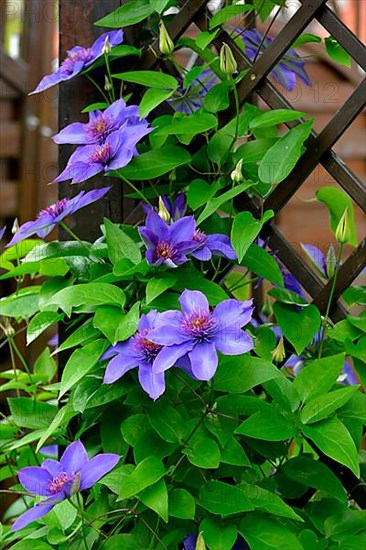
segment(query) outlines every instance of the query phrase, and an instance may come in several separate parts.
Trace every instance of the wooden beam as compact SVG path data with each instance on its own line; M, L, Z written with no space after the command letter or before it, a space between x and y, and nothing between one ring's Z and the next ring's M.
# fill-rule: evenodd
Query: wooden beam
M23 95L27 93L26 85L28 77L28 64L24 60L20 59L14 60L7 54L2 46L0 46L0 56L1 60L0 71L0 77L4 79L9 85Z

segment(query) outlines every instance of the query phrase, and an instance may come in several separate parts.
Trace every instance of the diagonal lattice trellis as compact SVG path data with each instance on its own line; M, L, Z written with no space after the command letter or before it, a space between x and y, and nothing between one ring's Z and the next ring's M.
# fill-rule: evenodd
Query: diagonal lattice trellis
M250 69L237 87L241 106L254 93L263 99L271 109L292 108L288 102L266 78L292 44L314 18L326 28L339 42L361 68L366 72L366 48L329 8L325 0L301 0L302 5L257 61L253 65L225 30L221 30L212 43L219 49L223 42L229 44L234 53L240 70ZM307 149L289 176L271 193L262 206L264 210L272 209L277 215L320 163L357 204L366 213L366 197L364 185L341 160L332 148L366 105L366 79L364 79L319 135L314 130L306 144ZM300 256L272 222L263 230L270 247L297 278L324 314L331 289L331 283L324 284L312 269L305 264ZM195 23L201 31L207 31L211 13L206 9L207 1L197 0L189 0L182 4L181 11L175 17L169 27L169 32L174 40L178 39L191 23ZM341 294L355 279L366 264L366 241L365 238L341 267L335 290L335 298L339 298ZM157 40L143 57L135 68L146 70L163 63ZM253 200L248 199L238 206L250 210L256 217L260 217L261 207ZM344 317L346 312L341 303L335 300L331 313L333 320L337 321ZM225 124L234 113L234 104L221 117L221 126ZM289 122L287 127L293 127L297 122Z
M317 20L343 47L362 69L366 71L366 49L358 39L339 19L327 4L327 0L300 0L301 6L261 56L252 64L223 28L212 43L220 50L223 41L229 44L234 53L240 70L249 69L238 88L241 106L255 94L263 100L271 109L292 108L286 99L271 83L266 77L312 20ZM334 179L362 210L366 213L366 195L364 185L331 148L345 132L366 105L366 82L365 78L319 135L314 130L306 143L306 151L285 181L278 185L261 206L252 198L241 199L237 207L243 210L249 210L258 218L263 209L271 209L278 214L318 165L322 165ZM263 231L263 237L268 238L268 243L290 272L294 274L319 308L324 314L331 291L331 281L325 284L300 256L274 223L268 222ZM117 8L121 4L120 0L104 0L103 5L97 0L85 0L82 7L78 3L73 11L68 10L70 0L60 0L60 55L63 60L64 51L76 44L90 42L90 21L96 20ZM347 313L340 299L341 294L354 280L366 264L366 240L365 238L344 263L339 271L331 314L334 322L344 318ZM168 28L170 35L176 42L193 22L202 31L208 30L211 14L207 8L208 0L182 0L180 12L173 18ZM124 205L123 189L115 186L112 195L99 205L99 216L80 214L76 219L82 234L85 230L91 239L99 225L100 215L106 215L118 222L131 214L131 209ZM60 93L60 127L74 121L79 115L80 107L88 99L92 102L93 97L87 87L76 97L74 89L65 84ZM317 451L322 461L326 463L340 479L351 497L362 507L366 507L366 485L346 468ZM162 67L165 72L176 69L162 58L156 39L132 69L137 70L146 70ZM224 126L233 116L235 105L231 105L220 117L220 125ZM63 169L70 152L69 148L63 148L59 167ZM60 185L60 197L72 194L68 185ZM126 33L126 40L137 45L133 30ZM287 122L287 126L291 129L297 122ZM104 177L99 183L104 186L106 182ZM94 180L90 185L99 184ZM77 18L78 26L73 25Z

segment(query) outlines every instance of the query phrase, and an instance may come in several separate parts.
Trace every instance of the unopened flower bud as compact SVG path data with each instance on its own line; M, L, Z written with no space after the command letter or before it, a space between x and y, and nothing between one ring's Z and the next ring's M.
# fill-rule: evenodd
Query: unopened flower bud
M110 43L109 40L109 36L107 35L105 39L105 41L102 50L102 54L104 55L108 55L110 53L112 48Z
M276 347L273 351L272 354L272 358L274 362L280 362L284 360L286 353L285 355L285 350L284 346L283 337L281 336L278 343Z
M202 534L203 533L199 533L197 539L196 543L195 550L207 550L206 547Z
M339 222L335 232L335 237L337 241L341 244L345 244L350 241L351 235L348 213L348 209L346 208Z
M242 166L243 160L244 159L240 159L236 165L235 169L231 172L231 180L235 183L239 184L239 183L243 182Z
M171 217L169 212L167 209L162 197L159 197L159 208L158 213L161 218L166 222L169 222Z
M163 22L160 23L159 44L159 48L162 53L166 55L167 55L171 54L174 50L174 44Z
M273 309L272 304L269 297L267 296L263 305L261 312L264 316L268 318L272 316L273 314Z
M14 236L15 234L19 229L19 222L17 216L14 220L13 225L11 231Z
M105 75L105 79L104 90L106 91L110 91L112 89L112 85L110 81L107 76L108 75Z
M335 249L333 245L330 245L330 246L327 253L326 260L326 272L329 279L333 277L335 271L336 257Z
M8 319L6 319L4 324L6 325L3 327L3 331L6 337L9 338L13 338L15 335L15 330L11 324L10 323Z
M223 43L220 52L220 70L227 75L231 77L233 73L237 70L237 64L231 49L226 43Z

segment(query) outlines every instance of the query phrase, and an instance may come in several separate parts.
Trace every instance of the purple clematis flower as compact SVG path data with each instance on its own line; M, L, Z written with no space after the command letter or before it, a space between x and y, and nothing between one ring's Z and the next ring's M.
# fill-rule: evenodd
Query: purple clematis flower
M123 40L123 32L121 29L116 31L110 31L101 35L93 44L90 48L84 48L80 46L76 46L67 52L67 56L59 68L53 73L44 77L35 89L29 95L41 92L61 82L72 78L88 67L103 54L103 47L107 37L109 43L112 47L121 44Z
M227 355L238 355L250 351L253 347L252 339L241 328L249 322L252 316L253 309L251 300L243 302L233 299L222 301L211 313L206 296L202 292L185 290L179 299L182 311L176 311L172 310L161 313L156 320L155 327L150 334L150 338L153 342L165 346L157 356L153 364L153 371L157 373L163 372L176 364L178 360L187 357L189 361L192 375L199 380L210 380L216 372L218 361L217 351Z
M90 145L96 143L103 143L109 135L124 126L139 126L144 128L148 128L148 123L144 120L140 121L139 116L139 107L136 105L126 106L124 99L119 99L103 111L99 110L89 112L89 122L85 124L79 122L70 124L53 137L54 143L61 144Z
M47 498L22 514L11 527L14 532L47 514L56 504L70 497L79 490L89 489L116 465L120 458L117 454L102 453L90 459L81 441L75 441L66 448L59 462L52 459L47 459L43 461L41 466L23 468L18 472L19 481L30 494Z
M235 261L237 258L236 254L231 244L230 238L226 235L222 234L215 234L207 235L200 229L196 228L192 239L200 246L191 253L196 259L203 261L211 260L212 254L221 256Z
M146 255L146 259L150 265L166 265L173 268L187 260L186 254L197 248L197 244L193 240L193 236L195 228L195 221L193 216L187 216L180 219L170 225L166 224L160 216L155 211L151 210L146 218L146 226L139 228L139 233L147 248Z
M3 237L6 229L6 226L1 229L0 230L0 239L1 241Z
M152 310L146 315L141 316L138 326L138 330L134 336L125 341L110 347L102 356L101 360L112 358L107 367L104 379L104 383L110 384L122 377L125 373L134 368L138 367L138 376L140 384L146 393L154 400L161 396L165 390L165 381L163 373L153 373L152 366L154 360L163 347L151 341L149 336L154 327L154 324L158 314L156 310Z
M181 85L175 90L173 96L166 101L171 105L175 111L184 113L185 114L190 114L200 108L207 93L212 87L220 82L220 81L214 72L210 68L202 71L202 72L191 84L186 87L183 86L183 79L178 77L181 83Z
M304 82L306 86L311 87L312 83L304 68L305 63L294 49L290 49L276 66L270 73L279 84L288 91L295 89L297 76ZM258 57L263 54L264 50L270 45L273 39L268 37L264 37L257 29L248 29L239 33L245 44L246 48L245 52L252 62ZM259 54L257 53L259 49Z
M7 246L13 245L35 234L42 238L46 237L58 223L62 222L66 217L74 213L84 207L102 198L112 187L106 187L104 188L92 190L88 192L82 191L77 195L71 199L64 198L58 201L54 204L41 211L35 221L27 222L21 226Z
M103 171L117 170L127 165L137 153L136 144L146 135L154 129L148 128L146 124L142 124L135 126L125 126L114 132L108 135L104 142L90 145L80 146L76 150L71 156L65 169L52 183L55 183L71 179L71 183L80 183Z

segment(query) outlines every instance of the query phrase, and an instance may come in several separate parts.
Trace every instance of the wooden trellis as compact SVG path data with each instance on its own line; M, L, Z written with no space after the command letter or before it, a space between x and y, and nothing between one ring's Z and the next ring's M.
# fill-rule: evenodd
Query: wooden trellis
M327 0L301 0L301 6L261 56L252 64L245 54L236 45L225 30L221 30L213 42L218 50L224 41L232 48L240 70L250 69L237 87L241 105L256 93L271 109L292 108L288 102L266 77L312 20L317 20L343 47L361 68L366 72L366 49L358 39L339 19L327 4ZM286 180L276 187L261 207L265 209L272 209L277 216L316 167L321 164L363 211L366 212L366 199L365 186L332 149L335 144L365 107L366 99L366 79L364 79L323 130L318 135L314 130L306 143L306 151ZM60 55L63 60L66 50L77 44L89 44L101 30L92 26L92 22L114 10L123 3L115 0L89 0L74 4L70 11L70 0L60 0ZM263 232L263 237L267 237L269 246L300 282L323 314L332 288L330 282L324 284L312 269L306 265L296 251L273 223L269 222ZM82 210L75 219L80 235L90 238L97 235L103 215L107 215L116 221L120 221L130 214L131 204L124 203L122 187L114 186L114 192L97 205L98 211L90 213ZM330 314L334 321L342 320L346 312L339 298L344 290L352 283L366 264L366 240L365 238L340 268L335 291L335 299ZM207 9L207 0L189 0L181 3L181 10L172 20L168 29L170 36L176 41L186 30L194 22L202 32L207 30L211 14ZM80 108L93 100L93 92L85 87L77 89L73 83L66 83L60 90L60 126L65 125L79 119ZM360 505L366 506L366 486L348 470L325 456L322 457L343 482L346 489ZM134 66L133 70L169 69L160 52L156 40ZM259 218L261 209L255 200L247 198L236 205L241 209L250 211ZM235 105L231 105L220 117L220 125L225 125L233 115ZM60 170L64 167L71 150L64 147L60 162ZM106 177L95 177L88 185L93 186L106 184ZM61 197L73 194L67 183L61 186ZM127 33L126 42L134 43L133 29ZM288 127L293 127L297 122L287 122Z

